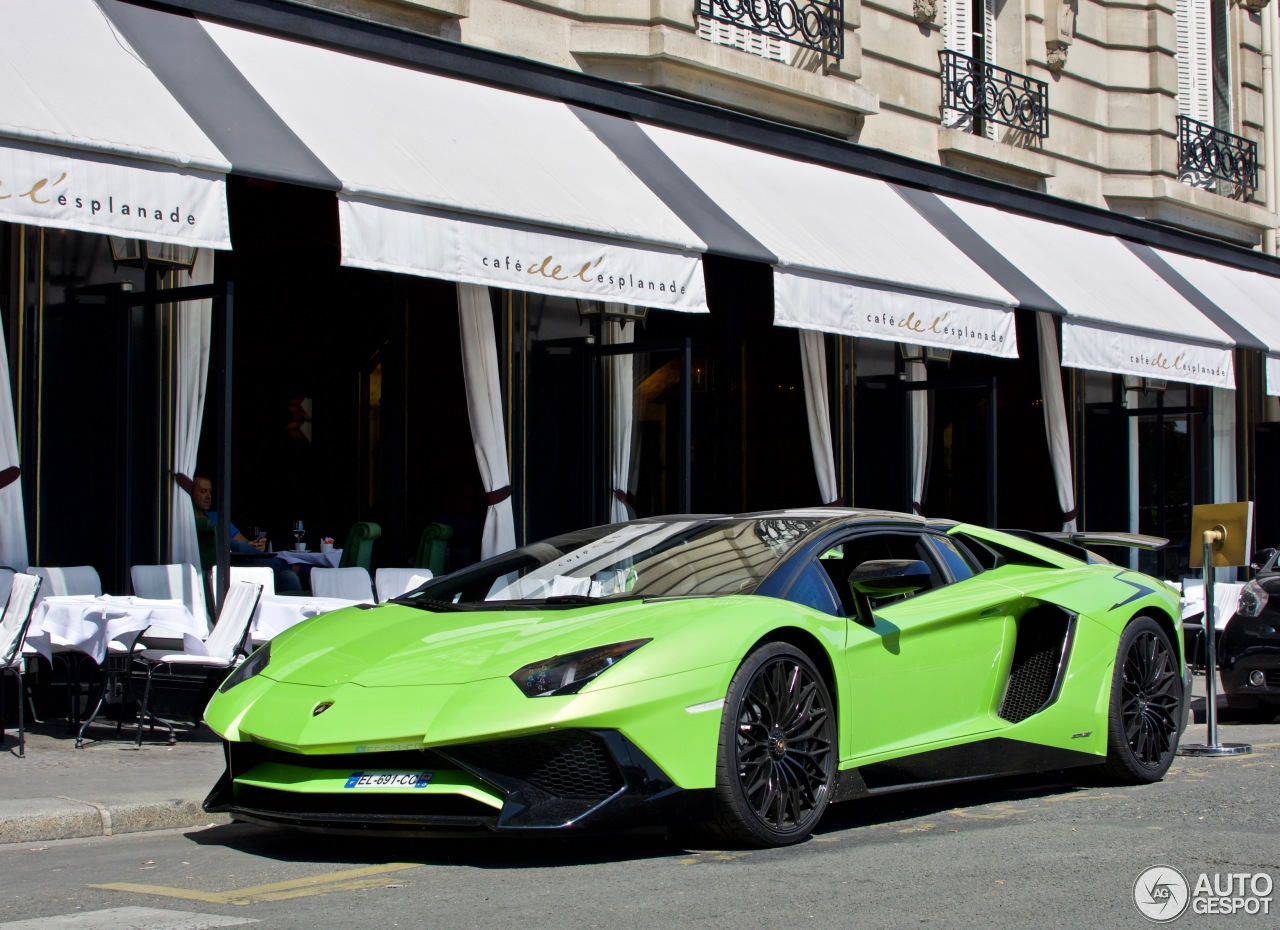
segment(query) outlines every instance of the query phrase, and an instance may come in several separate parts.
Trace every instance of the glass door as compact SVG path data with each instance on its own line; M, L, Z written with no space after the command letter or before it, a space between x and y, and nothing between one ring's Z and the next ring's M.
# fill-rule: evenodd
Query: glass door
M692 342L686 339L680 344L645 346L623 343L595 347L593 375L600 407L592 421L596 428L593 445L598 457L594 494L597 520L612 522L633 517L690 511Z

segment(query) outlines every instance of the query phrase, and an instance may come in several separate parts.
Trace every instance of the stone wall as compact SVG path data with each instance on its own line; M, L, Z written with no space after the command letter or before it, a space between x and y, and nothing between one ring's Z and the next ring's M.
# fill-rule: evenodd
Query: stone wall
M312 4L481 47L695 99L1077 201L1141 216L1253 246L1275 218L1260 205L1260 193L1232 199L1178 181L1176 37L1173 0L1009 0L996 4L996 65L1048 83L1049 134L1043 139L998 126L992 139L940 125L940 63L946 0L845 0L844 57L838 61L788 45L789 64L710 42L698 35L693 0L314 0ZM1263 111L1260 15L1231 5L1234 132L1258 143L1262 162Z

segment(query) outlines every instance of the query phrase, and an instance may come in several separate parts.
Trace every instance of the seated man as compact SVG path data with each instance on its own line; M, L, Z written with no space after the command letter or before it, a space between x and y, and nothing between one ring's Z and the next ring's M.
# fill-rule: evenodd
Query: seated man
M216 527L218 513L212 510L212 481L206 477L197 476L192 479L192 497L198 533L203 521ZM301 581L298 575L289 565L277 558L263 559L260 564L272 568L274 573L275 587L278 592L301 590ZM233 554L253 554L265 552L266 538L250 540L241 533L234 523L229 523L230 549ZM206 558L203 546L200 557ZM205 565L206 570L211 566Z

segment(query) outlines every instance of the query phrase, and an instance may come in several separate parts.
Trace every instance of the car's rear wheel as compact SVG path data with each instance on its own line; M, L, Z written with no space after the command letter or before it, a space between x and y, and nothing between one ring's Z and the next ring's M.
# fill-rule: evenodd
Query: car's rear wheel
M837 773L836 714L827 684L805 653L787 643L777 642L762 646L746 658L730 683L722 716L712 818L705 826L715 835L735 843L756 846L780 846L797 842L808 836L825 811Z
M1131 621L1122 633L1113 674L1110 704L1107 760L1102 769L1111 780L1132 784L1158 781L1169 768L1177 748L1181 705L1184 695L1177 654L1165 630L1152 618L1141 616Z

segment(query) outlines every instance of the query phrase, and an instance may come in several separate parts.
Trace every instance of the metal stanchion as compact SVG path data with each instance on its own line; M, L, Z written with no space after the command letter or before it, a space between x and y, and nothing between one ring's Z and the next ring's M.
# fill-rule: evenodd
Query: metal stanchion
M1226 529L1220 525L1203 532L1203 562L1205 609L1204 615L1206 662L1206 713L1207 733L1206 744L1181 745L1177 751L1179 755L1194 756L1220 756L1251 753L1251 745L1246 743L1233 743L1219 744L1217 736L1217 677L1215 604L1213 586L1214 569L1212 555L1215 548L1220 548L1226 537Z

